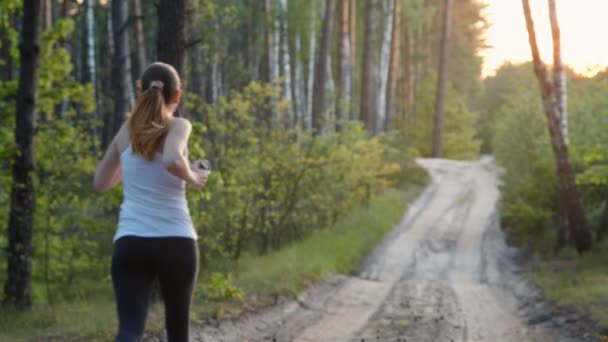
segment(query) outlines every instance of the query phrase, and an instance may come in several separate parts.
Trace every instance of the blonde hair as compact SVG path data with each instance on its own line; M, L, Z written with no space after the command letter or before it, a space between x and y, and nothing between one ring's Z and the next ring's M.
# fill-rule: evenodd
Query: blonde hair
M142 93L135 106L128 116L127 122L132 150L141 155L147 160L153 160L156 152L161 145L168 131L168 126L171 115L167 107L175 93L182 86L178 75L174 68L168 64L156 62L150 65L143 73L141 80Z

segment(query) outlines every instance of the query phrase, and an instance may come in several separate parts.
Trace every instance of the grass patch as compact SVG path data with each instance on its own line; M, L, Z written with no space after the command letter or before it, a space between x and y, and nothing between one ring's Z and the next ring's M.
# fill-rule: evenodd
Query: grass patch
M581 311L590 313L592 318L599 323L599 330L604 331L608 330L608 240L596 245L592 251L582 256L578 256L574 250L570 248L564 250L556 256L537 261L534 270L533 277L535 281L543 290L546 298L553 303L574 308Z
M419 194L424 187L417 185L401 190L390 190L373 197L369 207L358 208L337 223L334 227L319 232L274 252L261 256L246 254L236 262L222 263L221 271L234 274L233 283L245 293L243 301L213 302L195 299L192 316L195 321L209 315L220 317L230 316L230 309L233 314L248 308L269 304L276 295L295 294L312 281L318 280L330 274L337 273L353 274L358 271L364 258L382 239L401 218L408 204ZM114 302L108 288L101 297L85 301L38 307L23 313L0 312L0 341L112 341L117 324ZM153 305L149 313L145 332L153 334L163 329L164 314L161 305ZM209 275L206 270L202 270L200 285L208 279Z
M419 192L420 188L411 188L406 191L390 190L381 195L374 198L368 208L360 208L336 224L332 229L324 230L273 253L263 256L251 256L243 258L239 261L235 275L236 284L247 292L271 291L280 292L298 292L307 281L320 279L332 273L353 274L358 272L364 257L382 240L385 235L401 218L407 205Z

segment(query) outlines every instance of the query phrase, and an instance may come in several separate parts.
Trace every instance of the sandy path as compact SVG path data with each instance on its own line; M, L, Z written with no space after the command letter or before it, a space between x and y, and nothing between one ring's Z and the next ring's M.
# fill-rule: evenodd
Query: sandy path
M543 325L529 326L518 308L519 303L511 289L518 280L513 274L514 265L497 221L496 207L499 195L497 186L498 174L490 158L472 162L423 159L418 162L429 171L433 182L410 207L401 222L369 258L359 277L337 276L304 293L298 301L289 301L259 313L247 315L237 321L195 329L195 338L199 341L299 341L303 342L358 341L551 341L567 341L555 336Z

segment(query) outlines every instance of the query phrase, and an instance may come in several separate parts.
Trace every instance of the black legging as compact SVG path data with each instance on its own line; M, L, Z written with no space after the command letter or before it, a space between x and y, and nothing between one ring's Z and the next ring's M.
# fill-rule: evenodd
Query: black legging
M195 240L189 238L173 237L152 238L125 236L115 241L111 271L116 299L119 322L119 329L116 338L117 342L140 341L143 334L147 313L149 297L154 279L158 277L161 293L165 307L166 325L168 341L173 342L188 341L190 303L198 270L198 248Z

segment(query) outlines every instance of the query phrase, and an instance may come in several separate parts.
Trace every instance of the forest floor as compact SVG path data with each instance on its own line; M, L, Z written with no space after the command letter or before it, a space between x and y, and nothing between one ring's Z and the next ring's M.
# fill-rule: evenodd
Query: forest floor
M236 320L217 321L193 328L194 341L268 341L478 341L594 341L593 337L585 337L575 326L585 324L584 318L570 311L561 311L544 302L539 291L525 279L517 250L507 246L498 222L497 208L499 171L488 157L474 162L461 162L424 158L418 162L431 173L432 183L409 208L403 219L368 258L358 277L336 275L311 287L294 300L286 299L271 307L243 315Z

